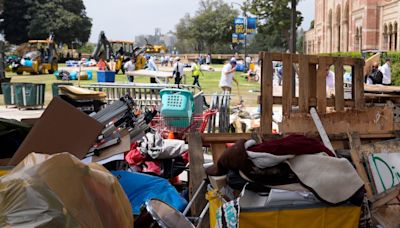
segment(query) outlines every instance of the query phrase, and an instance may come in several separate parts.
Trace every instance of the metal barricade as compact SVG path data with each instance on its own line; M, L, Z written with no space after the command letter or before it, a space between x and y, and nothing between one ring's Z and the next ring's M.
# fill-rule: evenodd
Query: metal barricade
M85 85L81 85L81 87L96 91L101 91L107 94L106 98L108 103L113 101L118 100L126 94L130 95L137 105L143 109L161 105L160 91L165 88L178 88L177 85L171 84L162 84L140 83L129 83L131 84L123 83L94 83L96 84ZM195 95L201 92L200 87L193 85L180 85L179 88L188 90L193 92L194 96Z

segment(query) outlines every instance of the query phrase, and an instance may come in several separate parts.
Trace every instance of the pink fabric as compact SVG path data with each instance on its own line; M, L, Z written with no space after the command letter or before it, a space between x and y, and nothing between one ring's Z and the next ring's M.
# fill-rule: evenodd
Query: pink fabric
M160 162L158 161L147 161L146 160L145 165L143 169L143 172L148 173L153 173L157 175L160 175L161 173Z
M134 166L139 166L145 162L145 157L140 151L137 147L138 146L135 142L134 144L131 144L131 150L125 155L125 159L128 163L129 165Z

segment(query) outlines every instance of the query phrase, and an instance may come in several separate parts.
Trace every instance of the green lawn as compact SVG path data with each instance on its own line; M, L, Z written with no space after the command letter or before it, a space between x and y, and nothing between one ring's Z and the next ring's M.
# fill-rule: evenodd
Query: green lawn
M63 82L56 79L54 75L32 75L26 74L19 76L15 74L11 73L7 73L6 77L11 77L13 82L46 83L46 104L48 104L52 98L52 94L51 87L52 83L59 82ZM245 102L246 106L256 106L258 93L252 93L248 90L260 90L260 84L255 82L247 82L244 78L240 76L243 73L239 72L236 73L236 77L239 81L240 94ZM204 72L204 78L202 75L200 78L200 83L205 94L208 95L212 94L212 93L221 91L218 86L220 78L220 72ZM116 77L116 82L127 82L126 76L120 73ZM139 82L148 83L150 78L145 77L137 77L134 82ZM94 74L93 80L87 81L80 81L81 85L94 83L97 82L96 74ZM234 105L239 103L239 96L232 97L232 104ZM187 79L187 84L193 84L193 80L189 71ZM4 105L3 95L0 95L0 105ZM233 94L238 95L238 88L235 87L232 92ZM77 85L78 85L78 81L70 81Z

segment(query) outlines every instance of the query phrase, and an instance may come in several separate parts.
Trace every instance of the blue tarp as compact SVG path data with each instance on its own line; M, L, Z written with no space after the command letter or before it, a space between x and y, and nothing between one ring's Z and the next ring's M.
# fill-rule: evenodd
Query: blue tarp
M165 179L158 177L140 173L134 173L123 171L112 171L112 174L117 177L127 196L131 204L133 213L135 215L139 215L140 211L140 207L148 200L153 199L158 199L168 204L178 210L182 212L187 205L187 201L183 199L173 186Z

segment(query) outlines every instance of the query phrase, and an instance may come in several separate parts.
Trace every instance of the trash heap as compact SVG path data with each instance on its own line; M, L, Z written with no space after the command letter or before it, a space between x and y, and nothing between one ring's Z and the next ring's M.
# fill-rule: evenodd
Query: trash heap
M21 225L28 226L74 227L78 226L87 227L133 227L133 215L138 216L144 203L151 199L158 199L169 204L177 211L184 211L187 201L170 182L180 184L177 176L187 169L188 157L188 146L184 140L162 138L162 133L149 127L149 124L157 114L157 110L138 111L134 101L127 95L109 105L103 106L97 111L86 115L82 109L81 100L91 103L90 99L101 101L101 94L90 94L70 86L63 86L64 96L54 98L39 119L29 121L33 126L6 120L0 122L6 134L0 136L0 140L6 141L17 135L21 135L20 140L11 145L0 161L0 204L6 206L0 208L0 227Z
M211 183L207 197L210 204L210 220L211 226L226 224L247 226L268 227L307 227L318 224L316 227L358 227L365 191L363 182L349 160L342 158L338 158L334 151L331 151L318 141L301 135L291 135L284 138L262 142L257 144L255 140L239 140L222 154L217 163L207 168L206 171ZM264 216L269 219L254 221L255 216Z

